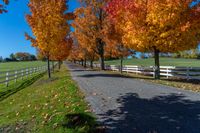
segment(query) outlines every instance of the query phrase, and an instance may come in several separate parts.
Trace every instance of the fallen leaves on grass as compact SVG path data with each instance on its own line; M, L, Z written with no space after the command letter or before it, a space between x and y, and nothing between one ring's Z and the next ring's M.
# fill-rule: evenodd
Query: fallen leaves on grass
M17 111L16 116L19 116L19 112L18 113Z

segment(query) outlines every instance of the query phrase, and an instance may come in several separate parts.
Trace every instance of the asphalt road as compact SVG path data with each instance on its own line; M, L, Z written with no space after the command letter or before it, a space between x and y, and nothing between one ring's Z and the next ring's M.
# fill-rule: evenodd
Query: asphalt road
M105 72L96 71L88 70L73 64L65 63L70 71L73 78L78 84L84 94L85 92L86 98L95 114L97 115L98 121L105 125L107 128L107 133L200 133L200 93L195 93L187 91L181 90L171 87L148 83L135 79Z

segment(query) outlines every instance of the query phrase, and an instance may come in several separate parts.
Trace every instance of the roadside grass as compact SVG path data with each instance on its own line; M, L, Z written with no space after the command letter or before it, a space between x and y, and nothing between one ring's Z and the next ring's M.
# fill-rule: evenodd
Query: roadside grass
M87 104L84 100L84 96L82 95L74 81L72 80L70 75L66 68L62 67L60 71L55 71L52 78L48 80L47 74L46 74L30 86L23 89L1 101L0 102L0 132L35 132L60 133L64 132L71 133L96 133L96 121L92 114Z
M148 82L158 84L174 87L178 88L179 89L187 90L195 92L200 92L200 82L197 80L188 80L182 79L170 78L168 79L164 77L160 77L162 78L159 80L155 80L153 77L149 76L142 75L130 73L123 73L122 75L131 77L132 78L137 79L139 80ZM118 72L113 72L116 73L121 74Z
M0 101L1 101L13 94L16 93L21 90L31 85L32 84L44 75L44 73L35 73L37 74L33 74L30 76L26 77L25 76L23 80L19 79L17 82L13 81L11 81L10 80L9 85L7 88L5 84L0 84Z
M196 59L185 59L179 58L181 59L177 58L165 58L161 57L160 60L160 65L163 66L176 66L193 67L200 67L200 60ZM130 65L147 66L153 66L154 64L154 58L149 58L147 59L125 59L123 63L125 65ZM120 60L113 60L109 61L105 61L106 64L111 65L120 65Z
M26 62L12 62L0 63L0 72L3 71L16 70L24 68L28 68L32 67L43 66L47 63L46 62L40 61L28 61Z

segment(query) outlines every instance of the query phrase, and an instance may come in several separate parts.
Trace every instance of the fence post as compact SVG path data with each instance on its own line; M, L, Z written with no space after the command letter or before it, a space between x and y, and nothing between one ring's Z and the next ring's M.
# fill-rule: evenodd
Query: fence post
M21 70L21 79L23 79L24 74L24 70Z
M28 76L29 72L28 74L28 69L26 69L26 77L28 77Z
M167 66L167 80L169 77L169 68Z
M138 75L139 67L137 65L136 70L136 75Z
M9 85L9 72L7 72L6 75L6 87L10 86Z
M15 82L17 82L18 72L19 71L15 71Z

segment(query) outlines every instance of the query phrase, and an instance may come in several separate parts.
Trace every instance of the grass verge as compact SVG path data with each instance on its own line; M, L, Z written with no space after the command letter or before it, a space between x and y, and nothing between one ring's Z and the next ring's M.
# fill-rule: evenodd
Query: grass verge
M8 88L7 86L6 88L5 84L1 84L0 87L0 101L1 101L10 96L27 87L34 83L36 81L44 75L44 73L38 74L39 73L35 74L26 78L27 79L17 81L16 84L14 81L10 81Z
M156 80L151 76L147 76L138 74L130 73L123 72L123 74L119 73L121 72L111 71L107 71L105 72L112 73L120 75L127 77L128 77L142 81L158 84L174 87L175 87L179 89L186 90L194 92L200 92L200 84L199 80L187 80L183 79L171 78L168 79L164 77L163 78L162 76L160 80Z
M191 80L180 79L172 78L168 79L163 77L159 80L155 80L153 77L142 75L138 75L131 73L126 74L124 73L123 75L132 77L133 78L141 80L141 81L145 81L153 83L160 84L168 86L175 87L179 89L187 90L195 92L200 92L200 83L199 81Z
M54 72L52 79L48 79L46 75L42 77L37 81L30 86L17 92L0 102L0 132L37 132L60 133L64 132L71 133L96 133L96 123L95 119L90 112L87 104L84 100L83 96L74 82L71 78L69 72L64 67L59 71Z

